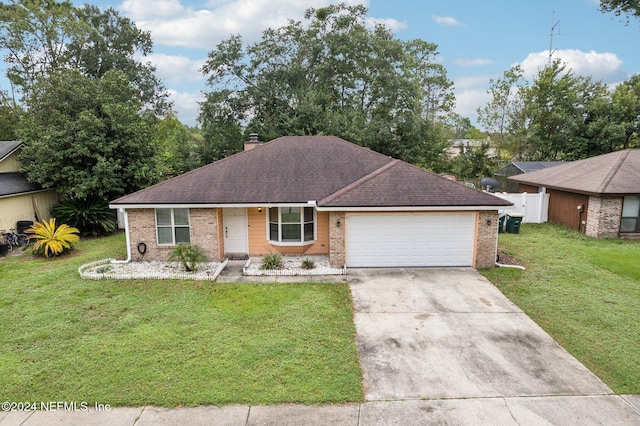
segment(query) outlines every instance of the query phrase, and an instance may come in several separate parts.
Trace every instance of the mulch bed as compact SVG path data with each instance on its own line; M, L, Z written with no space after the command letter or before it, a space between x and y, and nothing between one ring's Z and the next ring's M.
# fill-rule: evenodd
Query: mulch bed
M512 256L503 252L504 251L498 250L498 263L505 265L516 265L525 267L525 265L521 262Z

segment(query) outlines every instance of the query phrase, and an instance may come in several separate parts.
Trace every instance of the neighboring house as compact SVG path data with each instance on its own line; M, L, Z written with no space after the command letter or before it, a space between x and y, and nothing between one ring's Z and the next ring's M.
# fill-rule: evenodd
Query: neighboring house
M500 190L502 192L515 193L519 192L519 187L517 182L508 181L508 177L514 176L525 173L528 173L563 164L565 163L561 161L551 161L547 162L537 161L513 162L495 171L492 177L501 183Z
M538 171L510 177L509 179L519 183L520 192L545 192L550 193L548 217L548 221L563 224L597 238L606 237L640 237L639 223L640 211L640 150L628 149L586 159L575 161Z
M199 244L213 261L236 255L260 255L273 251L289 254L328 254L332 266L367 267L428 266L454 266L493 267L496 256L498 209L512 204L488 193L472 189L427 171L335 137L325 136L280 137L258 146L255 137L245 148L253 148L113 201L109 205L126 211L129 255L138 257L138 247L146 248L144 259L165 260L169 251L179 242Z
M17 221L35 221L49 218L49 212L51 208L59 199L57 191L44 189L40 185L29 183L23 174L19 172L21 166L18 159L19 153L24 144L17 141L2 141L0 145L0 230L8 231L12 228L17 228Z
M450 147L446 149L450 157L456 157L465 153L474 148L480 148L484 144L490 144L491 142L489 138L485 139L457 139L449 140ZM495 147L490 146L486 153L486 157L489 158L495 157L497 155Z

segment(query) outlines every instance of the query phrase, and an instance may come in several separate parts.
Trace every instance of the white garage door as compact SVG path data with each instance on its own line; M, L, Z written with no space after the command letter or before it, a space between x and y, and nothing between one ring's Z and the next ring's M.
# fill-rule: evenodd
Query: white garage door
M348 267L401 267L424 266L472 266L475 232L475 213L417 213L415 214L348 214L346 234L346 262Z

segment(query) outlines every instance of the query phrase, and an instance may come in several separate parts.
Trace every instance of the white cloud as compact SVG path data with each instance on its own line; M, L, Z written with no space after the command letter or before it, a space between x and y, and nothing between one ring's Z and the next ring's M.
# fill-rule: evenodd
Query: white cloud
M576 75L593 77L593 79L608 82L624 79L625 75L620 68L624 62L615 54L607 52L601 53L594 51L585 52L574 49L568 49L566 50L557 50L553 52L552 59L559 59L568 65L567 68ZM549 59L549 55L548 51L541 51L543 52L531 53L519 64L523 67L525 77L530 78L535 76L539 70L545 67L548 63Z
M190 126L195 126L197 123L197 119L199 112L199 103L204 101L204 96L201 91L189 92L180 92L170 89L168 91L170 100L173 102L175 111L177 111L177 118L183 123Z
M456 64L462 66L466 67L473 66L477 66L490 65L494 63L495 62L491 59L487 58L477 58L473 59L459 59L455 61Z
M290 19L302 19L305 11L311 7L320 8L336 2L331 0L251 0L211 1L199 9L184 6L179 0L125 0L120 7L128 17L134 20L139 28L150 32L156 45L176 46L212 49L222 40L227 38L232 34L241 34L247 42L258 41L261 34L267 28L277 28L287 24ZM402 28L403 24L395 20L383 20L392 28ZM363 4L367 5L369 1L355 0L346 0L347 5Z
M454 87L457 89L466 89L482 87L488 87L490 80L491 79L496 77L493 75L466 75L462 76L459 76L454 79Z
M393 32L395 33L399 30L406 29L408 26L406 22L400 22L395 19L391 18L382 19L378 18L366 18L366 24L373 28L377 24L382 24Z
M156 68L156 74L164 81L174 83L203 80L205 78L199 70L205 64L205 59L197 60L193 60L184 56L168 55L159 53L148 55L145 59L152 63Z
M486 89L469 89L465 90L455 90L456 100L456 112L462 116L467 117L476 125L477 119L477 109L480 107L485 105L490 100L490 96L486 91Z
M181 5L180 0L125 0L119 7L130 17L135 20L151 20L161 18L169 18L184 14L187 9Z
M463 24L461 23L453 17L449 16L444 16L432 15L432 20L437 23L441 25L450 26L459 26Z

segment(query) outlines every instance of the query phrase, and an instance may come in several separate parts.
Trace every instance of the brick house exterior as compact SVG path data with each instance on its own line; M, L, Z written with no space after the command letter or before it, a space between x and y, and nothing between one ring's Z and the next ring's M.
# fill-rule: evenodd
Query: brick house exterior
M373 244L365 244L373 256L396 258L401 266L468 266L482 268L495 266L497 243L498 210L510 205L508 201L449 180L429 172L334 137L285 137L262 145L250 143L251 149L114 201L110 205L125 212L131 260L166 260L169 252L181 241L201 246L211 261L220 261L232 254L261 255L273 250L286 254L327 254L332 266L375 266L376 258L357 263L350 256L359 238L373 238ZM367 217L374 220L357 234L355 221ZM413 228L425 223L431 231L410 232ZM385 235L386 240L375 241L378 232Z
M562 224L596 238L640 238L640 149L628 149L568 163L545 169L508 178L519 183L521 191L531 192L540 191L549 193L549 221Z

